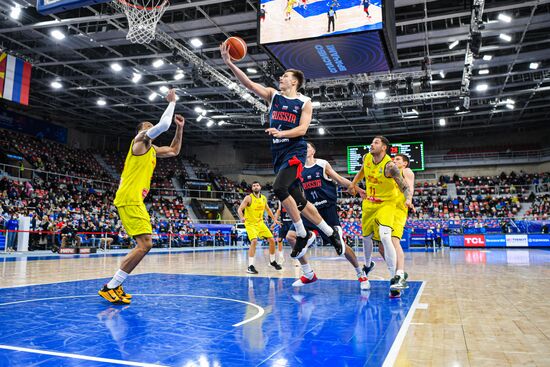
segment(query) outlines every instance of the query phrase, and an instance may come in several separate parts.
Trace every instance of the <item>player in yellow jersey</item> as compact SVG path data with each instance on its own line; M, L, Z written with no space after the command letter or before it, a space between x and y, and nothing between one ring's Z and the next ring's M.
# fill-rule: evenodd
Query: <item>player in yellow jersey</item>
M401 290L408 288L406 280L408 276L404 269L405 256L400 242L403 235L408 215L408 208L404 203L405 198L400 198L396 203L396 210L394 216L394 224L392 232L392 242L396 251L396 275L392 278L390 288L393 297L399 296ZM414 192L414 172L409 168L410 160L405 154L397 154L393 159L393 161L401 171L401 174L410 188L412 194ZM380 241L379 235L374 232L373 240L375 243ZM380 253L384 258L384 252L383 247L380 246Z
M254 258L256 250L256 246L258 238L266 238L269 244L270 263L277 271L283 268L276 262L275 255L275 242L272 233L264 222L264 212L267 211L268 215L272 218L274 222L278 223L267 203L267 199L261 192L261 184L256 181L252 183L252 193L246 196L238 209L238 214L241 221L244 222L248 237L250 241L250 247L248 253L249 259L247 272L253 274L258 274L254 264Z
M362 169L355 176L348 190L351 194L356 194L356 184L365 177L365 195L362 205L362 226L363 244L365 259L365 271L367 275L375 267L372 260L373 236L376 231L384 248L385 259L392 278L396 275L396 252L391 239L397 202L401 199L399 195L399 190L404 194L406 207L412 207L412 191L405 181L397 165L393 163L387 152L391 149L389 141L384 136L376 136L371 143L370 152L364 156Z
M131 143L125 162L118 190L115 197L114 204L117 208L123 225L127 233L135 239L137 246L125 256L119 269L111 280L98 292L100 296L112 303L127 304L131 303L131 295L124 292L122 284L127 277L140 262L152 247L152 228L150 218L145 205L144 200L148 193L157 158L175 157L180 153L184 123L184 118L176 114L174 120L177 126L176 132L170 146L157 147L151 143L158 136L169 129L174 115L176 97L175 90L171 89L168 93L166 99L170 103L156 126L147 121L139 123L137 129L137 134Z

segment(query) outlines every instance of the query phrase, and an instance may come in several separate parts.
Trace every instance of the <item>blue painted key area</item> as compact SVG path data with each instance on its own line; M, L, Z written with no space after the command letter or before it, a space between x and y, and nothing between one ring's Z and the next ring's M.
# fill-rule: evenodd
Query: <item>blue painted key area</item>
M422 282L409 282L410 289L404 291L401 299L388 299L389 281L371 281L371 292L361 294L357 280L323 280L295 290L291 285L294 279L284 278L238 277L170 274L142 274L130 277L125 284L127 292L134 295L130 306L111 305L97 295L97 291L108 279L102 279L0 289L0 366L102 366L121 365L148 366L152 365L173 366L376 366L382 365L421 286Z

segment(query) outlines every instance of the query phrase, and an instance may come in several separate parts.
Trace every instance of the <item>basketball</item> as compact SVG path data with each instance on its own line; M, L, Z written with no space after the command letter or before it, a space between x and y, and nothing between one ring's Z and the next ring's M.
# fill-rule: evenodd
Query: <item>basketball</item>
M239 61L243 59L246 55L247 51L247 47L246 43L242 38L238 37L229 37L224 43L229 45L230 46L229 51L230 56L233 61Z

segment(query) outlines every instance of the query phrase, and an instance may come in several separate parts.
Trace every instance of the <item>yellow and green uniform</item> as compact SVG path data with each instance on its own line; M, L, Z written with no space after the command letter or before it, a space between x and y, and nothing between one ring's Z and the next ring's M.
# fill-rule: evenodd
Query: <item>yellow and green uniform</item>
M258 198L254 194L250 194L251 199L251 203L244 210L245 223L245 227L249 240L252 240L258 238L272 238L273 236L271 232L264 222L264 214L265 208L267 204L267 198L261 194Z
M150 189L150 185L152 177L156 164L156 152L153 146L148 151L142 155L134 155L132 151L134 143L133 140L127 155L118 190L115 197L114 204L117 208L123 225L128 235L132 237L143 234L152 234L152 228L150 218L145 205L144 200Z
M362 203L362 233L364 237L378 232L379 226L386 226L393 229L394 223L394 218L398 193L394 179L385 176L385 168L388 163L392 161L388 154L377 164L373 163L373 154L369 153L365 155L363 162L363 168L365 177L367 198Z

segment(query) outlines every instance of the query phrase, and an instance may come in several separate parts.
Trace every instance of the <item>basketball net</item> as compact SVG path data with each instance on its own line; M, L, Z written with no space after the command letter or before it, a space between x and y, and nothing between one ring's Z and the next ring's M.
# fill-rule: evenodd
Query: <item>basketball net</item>
M114 0L112 4L117 9L125 14L128 20L129 28L126 39L133 43L142 44L149 44L155 37L157 24L164 13L169 2L168 0Z

